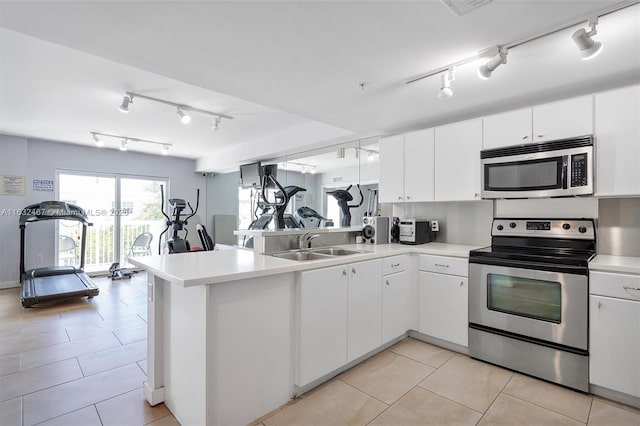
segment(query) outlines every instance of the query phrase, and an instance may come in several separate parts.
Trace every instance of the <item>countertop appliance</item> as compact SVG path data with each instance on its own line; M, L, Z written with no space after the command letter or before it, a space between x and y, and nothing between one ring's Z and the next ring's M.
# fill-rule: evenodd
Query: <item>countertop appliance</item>
M481 151L482 181L482 199L557 197L593 194L593 136L582 137L535 144L530 144L486 150Z
M471 251L469 261L469 352L472 357L502 366L585 392L589 390L588 301L588 263L595 255L595 225L593 219L494 219L492 226L492 246Z
M385 244L389 242L389 217L375 216L365 216L363 219L363 231L362 229L363 242L367 244Z
M424 219L401 219L399 223L399 242L403 244L422 244L432 241L431 221Z

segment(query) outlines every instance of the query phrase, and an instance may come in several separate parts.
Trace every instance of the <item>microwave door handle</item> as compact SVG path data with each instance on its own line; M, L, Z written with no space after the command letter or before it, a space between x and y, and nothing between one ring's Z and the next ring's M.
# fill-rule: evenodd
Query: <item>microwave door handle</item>
M562 172L561 176L562 182L562 188L564 189L568 189L567 181L568 167L568 156L563 156Z

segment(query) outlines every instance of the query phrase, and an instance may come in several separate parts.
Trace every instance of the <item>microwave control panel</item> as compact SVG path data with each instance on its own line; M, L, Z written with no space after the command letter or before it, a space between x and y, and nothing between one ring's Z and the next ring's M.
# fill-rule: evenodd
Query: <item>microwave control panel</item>
M586 153L577 154L571 155L571 167L570 171L571 187L579 187L588 185L587 173L587 159L588 157Z

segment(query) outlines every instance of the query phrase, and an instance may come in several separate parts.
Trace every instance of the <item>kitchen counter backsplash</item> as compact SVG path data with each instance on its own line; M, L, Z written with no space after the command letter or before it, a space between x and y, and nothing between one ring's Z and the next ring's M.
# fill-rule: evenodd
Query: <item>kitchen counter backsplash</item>
M603 255L627 256L634 257L640 257L640 198L604 198L599 200L599 216L597 224L597 253Z

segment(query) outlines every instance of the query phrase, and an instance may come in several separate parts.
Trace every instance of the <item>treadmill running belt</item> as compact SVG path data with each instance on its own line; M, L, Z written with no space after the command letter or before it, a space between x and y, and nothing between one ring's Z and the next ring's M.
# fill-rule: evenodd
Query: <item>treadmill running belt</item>
M82 271L72 273L35 277L28 273L23 276L22 291L22 306L27 307L46 300L80 296L87 296L90 298L99 294L99 287Z
M84 292L86 289L86 285L77 274L64 274L66 275L61 275L42 277L37 277L33 279L33 283L36 295L40 297L45 297L51 295L65 293L74 293L77 291Z

